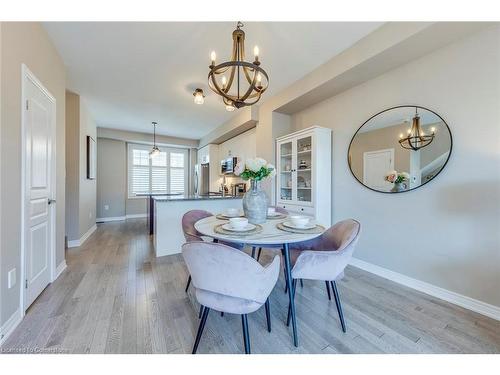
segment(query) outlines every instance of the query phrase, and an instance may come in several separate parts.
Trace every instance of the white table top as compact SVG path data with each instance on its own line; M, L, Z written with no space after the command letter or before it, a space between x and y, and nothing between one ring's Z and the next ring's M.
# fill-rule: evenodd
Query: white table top
M287 243L294 243L309 240L318 237L322 233L306 234L292 233L281 230L276 227L277 224L286 220L287 219L277 220L268 220L260 226L264 227L260 233L244 236L219 234L214 231L214 227L219 224L227 223L227 220L219 220L214 215L200 220L195 223L195 229L203 235L227 242L232 242L253 245L279 245Z

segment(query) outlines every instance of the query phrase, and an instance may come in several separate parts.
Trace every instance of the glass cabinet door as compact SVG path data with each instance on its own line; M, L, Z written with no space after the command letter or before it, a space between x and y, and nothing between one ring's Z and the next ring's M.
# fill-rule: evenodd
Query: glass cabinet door
M303 202L312 203L312 188L313 190L312 181L313 181L312 174L313 167L312 148L312 136L310 135L300 138L298 138L296 142L296 166L295 171L296 179L296 199L298 203Z
M279 181L280 195L280 199L284 201L292 201L293 197L292 191L293 185L292 172L294 168L293 161L293 145L292 141L290 141L279 144L279 156L280 154L278 177Z

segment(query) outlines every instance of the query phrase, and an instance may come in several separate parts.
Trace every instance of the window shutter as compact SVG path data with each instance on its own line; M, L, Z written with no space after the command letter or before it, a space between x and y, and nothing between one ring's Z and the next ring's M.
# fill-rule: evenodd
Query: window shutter
M151 192L163 194L172 193L178 193L185 194L187 187L187 174L188 150L160 147L160 153L152 158L149 158L150 146L132 144L128 144L128 194L129 198L134 198L137 193L146 193Z

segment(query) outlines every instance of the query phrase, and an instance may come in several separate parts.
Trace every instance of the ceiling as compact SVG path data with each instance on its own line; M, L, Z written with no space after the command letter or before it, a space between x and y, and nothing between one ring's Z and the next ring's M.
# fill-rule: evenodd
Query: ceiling
M210 50L216 50L218 62L230 56L232 44L231 34L237 22L151 22L48 22L44 25L66 65L68 77L67 88L83 97L98 126L152 133L151 121L158 121L157 132L164 135L194 139L200 138L236 114L225 111L219 97L208 89L207 80ZM270 78L269 88L261 100L278 92L349 47L382 24L373 22L332 22L318 23L296 22L245 22L247 56L251 56L254 44L259 46L261 65L268 73ZM192 93L198 86L205 91L206 96L204 105L194 105Z

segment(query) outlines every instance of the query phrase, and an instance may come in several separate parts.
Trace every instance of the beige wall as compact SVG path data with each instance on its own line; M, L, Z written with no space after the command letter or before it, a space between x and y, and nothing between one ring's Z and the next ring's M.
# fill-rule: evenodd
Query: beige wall
M96 218L100 219L114 217L122 217L128 215L145 215L147 211L147 198L128 198L127 173L127 143L151 144L152 134L133 132L98 127L97 131L98 155L97 166L98 170L97 189L97 205ZM189 161L196 160L196 150L192 148L198 146L198 141L189 139L171 137L156 135L157 145L188 148L190 151ZM117 177L117 181L105 176L108 172ZM192 186L192 176L190 175L188 181L188 186ZM194 163L188 167L194 173ZM110 206L108 210L103 207L106 205Z
M124 165L126 158L126 150L125 143L121 141L103 138L98 138L97 143L97 212L96 214L97 218L112 217L122 217L126 215L125 200L126 202L126 169ZM105 211L105 205L109 207Z
M334 136L332 211L335 221L350 217L358 219L363 225L362 234L355 256L360 259L481 301L500 307L500 230L500 174L500 126L500 27L496 26L474 34L419 59L299 112L293 116L294 128L299 129L315 124L332 128ZM366 189L350 175L346 156L350 139L356 130L367 118L381 110L402 103L415 103L434 110L445 119L451 129L454 147L450 161L441 174L428 184L412 192L394 195L381 194ZM411 240L416 232L422 238L418 241Z
M87 179L87 136L91 136L97 143L96 124L92 117L84 100L80 97L80 161L79 159L80 179L79 218L79 226L80 238L91 228L95 225L96 213L96 179Z
M1 140L1 202L1 234L0 260L1 264L0 326L19 308L21 280L21 132L21 64L25 64L56 99L56 201L56 264L60 264L64 259L65 205L65 66L42 26L38 23L2 22L1 35ZM7 289L7 272L13 268L17 269L17 282L15 288Z
M233 157L235 156L243 160L256 157L256 129L253 128L218 145L219 156L218 161L228 157L229 151ZM234 184L244 182L240 177L226 177L226 183L229 189L231 184ZM218 186L222 183L222 179L220 176L217 182Z
M394 168L399 172L409 172L410 168L410 152L399 145L398 140L401 133L406 134L408 127L407 123L374 130L368 132L358 133L351 146L351 160L353 173L357 176L360 181L363 181L363 153L365 152L386 149L394 149Z
M92 136L97 142L96 129L96 125L90 114L84 101L79 95L70 92L66 92L66 158L68 161L66 165L66 188L67 192L66 201L67 208L66 213L66 235L69 241L78 240L95 225L96 211L96 180L87 179L87 136Z
M80 239L79 228L79 158L80 139L79 125L80 113L79 96L73 93L66 91L66 146L65 150L66 160L66 198L65 196L66 206L65 221L66 235L69 240Z

